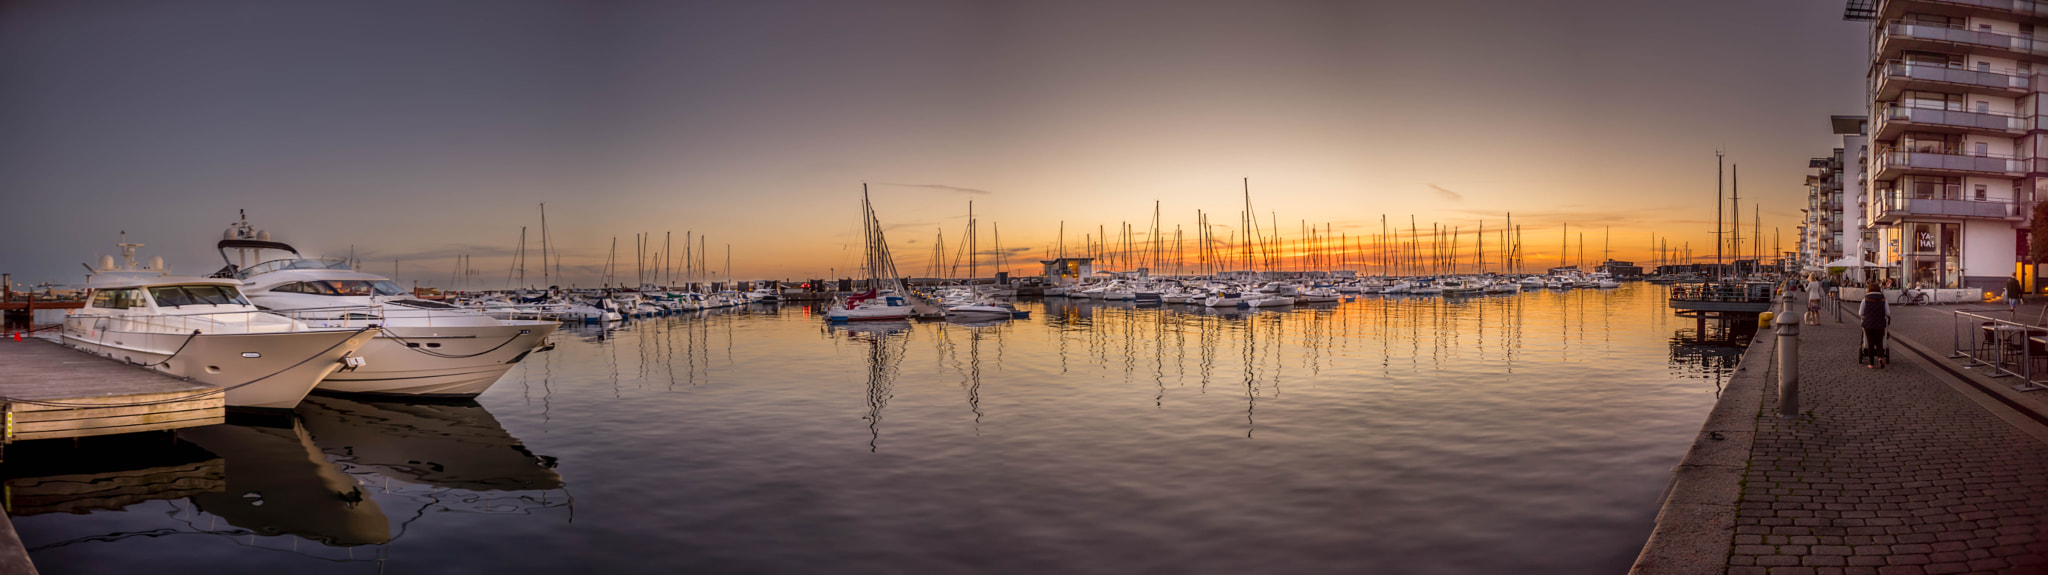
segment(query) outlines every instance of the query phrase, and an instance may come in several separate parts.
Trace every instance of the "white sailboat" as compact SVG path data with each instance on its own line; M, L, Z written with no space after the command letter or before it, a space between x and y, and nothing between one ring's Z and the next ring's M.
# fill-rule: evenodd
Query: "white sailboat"
M887 246L882 227L873 209L864 183L862 203L866 259L863 266L867 276L867 291L837 298L826 309L827 320L832 322L905 320L915 314L916 310L895 271L895 267Z

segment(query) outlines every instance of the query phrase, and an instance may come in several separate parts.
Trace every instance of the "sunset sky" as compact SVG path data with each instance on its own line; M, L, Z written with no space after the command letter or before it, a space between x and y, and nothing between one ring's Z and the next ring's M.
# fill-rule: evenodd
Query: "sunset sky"
M211 247L239 208L275 237L314 255L358 255L369 271L448 286L457 254L470 254L483 277L471 287L501 287L522 226L529 226L536 258L542 201L571 282L592 285L615 237L630 282L635 232L707 235L721 269L727 244L739 279L848 276L860 260L859 193L867 182L904 273L921 273L939 231L956 243L971 200L989 248L1000 225L1003 246L1040 257L1065 221L1069 247L1099 226L1148 228L1154 203L1191 238L1197 208L1235 226L1247 177L1256 209L1291 241L1303 220L1354 235L1377 233L1380 217L1451 225L1496 230L1513 211L1531 265L1555 265L1562 223L1584 232L1590 261L1609 226L1616 258L1646 261L1653 232L1711 258L1716 148L1741 168L1746 236L1752 197L1790 250L1809 159L1836 147L1827 116L1859 113L1867 25L1841 21L1839 3L1766 1L1408 2L486 2L0 2L0 188L9 216L0 267L20 282L76 283L123 229L179 272L203 276L221 266Z

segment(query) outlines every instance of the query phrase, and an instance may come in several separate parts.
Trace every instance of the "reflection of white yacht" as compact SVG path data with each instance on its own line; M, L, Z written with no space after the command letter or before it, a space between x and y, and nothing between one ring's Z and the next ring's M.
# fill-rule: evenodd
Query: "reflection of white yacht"
M302 259L291 245L271 241L242 221L230 228L217 246L229 266L218 275L241 280L248 298L263 309L290 310L312 322L333 325L365 322L346 313L325 311L340 306L375 306L372 315L384 331L358 352L368 360L367 366L328 375L318 388L338 392L425 396L472 397L482 393L548 337L560 324L548 321L494 319L481 311L415 298L385 277L352 270L345 260ZM259 262L262 250L286 251L291 257Z
M157 257L146 267L134 263L134 250L143 245L130 243L121 242L125 266L116 267L111 256L104 256L87 286L90 296L84 306L67 314L61 339L65 345L226 389L225 403L235 407L291 409L322 379L345 367L362 368L363 359L351 356L378 335L380 329L359 317L369 317L367 308L332 310L342 318L324 327L259 309L243 297L235 281L166 275Z
M195 495L190 500L202 511L222 518L228 523L263 536L292 535L334 546L353 546L388 543L394 538L388 517L354 478L341 472L314 444L296 417L269 425L216 425L180 430L179 437L226 459L226 486L220 491Z
M351 398L311 396L298 412L317 447L352 466L364 467L393 478L439 487L477 491L554 490L564 485L563 478L552 469L553 461L530 452L519 440L511 436L489 412L474 402L359 401Z

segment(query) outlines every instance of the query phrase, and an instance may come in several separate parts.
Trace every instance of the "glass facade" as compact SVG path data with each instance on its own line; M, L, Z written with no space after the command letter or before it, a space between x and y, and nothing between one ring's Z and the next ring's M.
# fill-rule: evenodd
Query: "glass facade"
M1904 226L1906 234L1904 241L1905 285L1917 288L1958 288L1961 283L1960 259L1961 243L1961 225L1953 223L1923 222L1906 222Z

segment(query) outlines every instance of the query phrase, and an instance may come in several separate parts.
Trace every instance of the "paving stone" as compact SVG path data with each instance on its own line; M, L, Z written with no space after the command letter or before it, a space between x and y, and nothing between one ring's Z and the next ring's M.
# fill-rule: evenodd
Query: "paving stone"
M1736 540L1728 557L1729 574L1779 573L1912 574L1983 572L2048 572L2048 475L2048 443L2000 418L1951 386L1952 375L1924 365L1902 344L1892 343L1893 363L1884 370L1867 369L1854 360L1860 336L1851 314L1848 323L1801 327L1801 418L1776 418L1776 366L1766 365L1765 382L1736 511ZM1894 334L1943 352L1948 350L1951 312L1968 306L1903 307L1895 308ZM1726 451L1700 455L1718 463L1732 456Z

